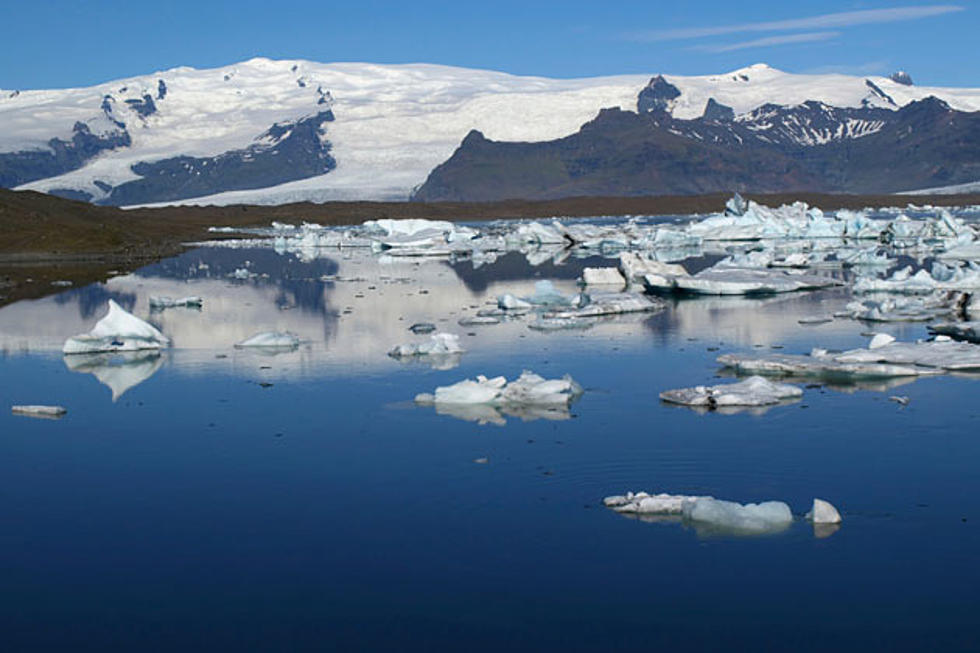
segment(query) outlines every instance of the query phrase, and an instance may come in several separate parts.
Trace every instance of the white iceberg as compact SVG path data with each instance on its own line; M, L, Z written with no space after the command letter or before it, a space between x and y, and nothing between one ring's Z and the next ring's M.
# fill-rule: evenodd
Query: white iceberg
M553 320L561 319L565 320L587 318L632 313L658 311L663 309L667 306L662 300L642 295L625 292L607 293L582 294L578 296L577 307L559 310L545 311L541 318Z
M420 343L413 343L398 345L388 352L388 355L394 358L436 355L459 354L465 351L459 344L459 336L449 333L435 333L430 335L430 340Z
M606 497L603 501L604 505L621 514L644 516L661 516L677 518L698 528L699 532L718 534L743 535L757 535L779 532L789 527L794 519L787 503L777 501L743 504L715 499L708 496L701 496L637 493Z
M11 408L12 413L19 415L33 417L53 419L61 418L67 413L67 409L61 406L51 405L13 405Z
M648 274L644 278L644 283L647 289L653 292L675 292L708 295L727 295L772 294L819 289L842 285L839 281L828 277L798 273L783 269L734 267L726 265L717 265L692 275L677 276L653 275Z
M416 396L415 401L421 404L447 404L470 405L484 404L498 406L536 405L541 406L562 405L567 406L583 392L581 388L569 375L559 379L548 380L530 371L524 371L519 378L509 383L504 376L490 378L480 375L474 380L467 379L449 386L437 387L434 394L423 393Z
M842 520L841 516L838 511L833 505L826 501L814 497L812 509L806 514L805 518L815 524L839 524Z
M151 310L156 311L177 307L201 308L203 304L203 298L196 296L189 296L176 299L166 296L151 296L149 299L149 306Z
M234 345L237 348L252 348L274 350L296 349L300 345L301 341L299 337L289 332L263 332L252 336L249 338Z
M759 376L753 376L743 381L712 386L699 386L662 392L659 397L666 402L690 406L703 407L711 409L727 407L775 405L786 400L799 399L804 392L794 385L772 382Z
M603 268L594 268L588 267L583 269L582 276L582 283L587 286L612 286L617 290L622 288L625 284L625 279L618 269L613 267Z
M73 354L160 349L168 346L171 342L161 332L151 325L127 312L114 301L110 299L108 313L94 327L89 333L68 338L63 347L63 354Z

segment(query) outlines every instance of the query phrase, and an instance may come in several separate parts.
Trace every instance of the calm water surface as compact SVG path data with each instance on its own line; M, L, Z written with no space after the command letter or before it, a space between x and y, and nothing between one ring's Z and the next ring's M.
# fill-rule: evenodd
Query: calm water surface
M718 353L750 350L795 353L866 345L867 325L848 320L803 327L798 319L831 313L850 299L840 290L764 299L701 299L676 302L662 313L609 319L584 332L537 333L521 322L463 328L455 322L504 292L531 293L535 280L547 278L568 293L584 265L610 264L594 258L534 266L515 253L477 269L469 262L385 260L360 252L326 252L319 258L276 255L271 249L200 249L107 282L0 309L0 405L55 402L70 410L63 420L35 420L0 411L0 624L6 650L738 650L967 650L978 648L980 509L980 379L946 376L892 386L808 387L801 401L762 412L722 415L661 404L656 395L666 389L719 381ZM778 535L744 538L705 533L674 522L646 523L603 509L601 498L629 490L711 495L736 501L785 500L799 519ZM413 405L413 395L478 374L516 376L526 368L550 378L570 373L587 391L560 420L491 414L456 416ZM87 331L101 316L110 297L173 337L174 348L161 354L65 360L59 352L65 337ZM394 361L384 354L394 344L417 340L406 327L427 320L461 336L468 353L438 366ZM288 328L307 341L295 351L271 355L231 347L254 332ZM822 538L801 518L815 495L833 501L845 518L840 530ZM202 295L204 310L148 311L150 295ZM923 325L880 326L903 340L926 336ZM227 275L243 266L258 276L240 282ZM894 393L911 397L907 408L887 400Z

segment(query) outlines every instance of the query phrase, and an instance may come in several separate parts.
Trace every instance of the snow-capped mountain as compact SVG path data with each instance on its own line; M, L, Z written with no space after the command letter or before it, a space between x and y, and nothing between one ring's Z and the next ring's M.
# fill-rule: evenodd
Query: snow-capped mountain
M319 64L314 62L256 59L218 69L179 68L87 88L32 91L0 90L0 186L34 189L108 204L185 203L276 203L309 199L407 199L435 167L447 160L472 129L495 141L543 142L570 136L605 108L664 112L688 138L734 136L812 146L864 137L884 130L887 116L914 101L934 95L958 111L980 110L980 89L918 88L906 75L893 78L834 75L794 75L760 64L722 75L693 77L636 75L567 80L516 76L497 72L430 65ZM694 120L740 126L726 131L681 124Z

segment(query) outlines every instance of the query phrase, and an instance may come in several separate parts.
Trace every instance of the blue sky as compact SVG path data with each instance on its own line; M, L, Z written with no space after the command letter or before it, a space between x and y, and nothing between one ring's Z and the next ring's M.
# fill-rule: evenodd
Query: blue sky
M902 67L921 85L980 86L977 38L980 27L980 4L870 1L831 2L627 1L608 3L589 1L542 2L503 0L475 3L418 0L397 2L257 1L218 2L179 0L148 1L0 0L3 23L0 57L0 88L17 89L83 86L183 65L201 68L221 66L257 56L310 59L315 61L428 62L558 77L630 73L711 74L761 62L792 72L841 72L857 74L887 74Z

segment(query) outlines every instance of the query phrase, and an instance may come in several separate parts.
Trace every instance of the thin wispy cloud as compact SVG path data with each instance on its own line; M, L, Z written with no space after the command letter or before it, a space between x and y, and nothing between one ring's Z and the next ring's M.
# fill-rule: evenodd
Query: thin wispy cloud
M748 41L719 45L713 45L693 46L692 50L714 53L721 53L753 48L803 43L828 41L836 38L842 34L837 31L827 31L823 32L809 32L797 34L781 35L761 38Z
M966 8L959 5L929 5L854 11L833 13L803 18L717 26L684 28L654 31L637 32L628 36L632 39L642 41L657 41L691 39L749 32L786 31L843 28L863 25L915 20L962 11Z

